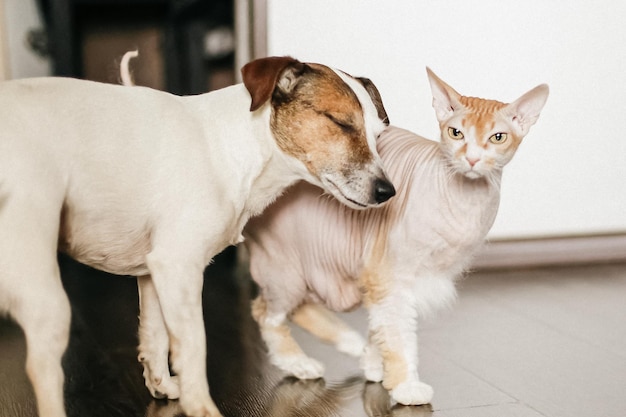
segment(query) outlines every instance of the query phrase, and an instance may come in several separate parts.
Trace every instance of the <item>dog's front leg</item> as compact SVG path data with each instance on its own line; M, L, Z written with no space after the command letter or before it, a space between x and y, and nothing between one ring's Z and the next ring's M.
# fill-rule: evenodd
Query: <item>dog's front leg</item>
M180 248L162 248L153 250L147 257L147 263L160 305L163 318L169 334L170 342L170 355L173 369L179 377L180 389L180 403L183 410L188 417L222 417L210 396L206 372L206 341L202 307L203 265L189 261L189 254L177 255Z
M370 324L370 344L366 349L362 364L368 377L368 372L374 375L376 380L381 376L383 385L389 391L395 401L405 405L416 405L427 404L432 400L433 390L430 386L420 381L418 371L417 316L417 309L411 296L412 292L405 289L393 288L382 300L369 306ZM377 375L381 364L374 362L382 359L382 375Z
M150 276L137 277L140 304L139 345L139 352L138 359L142 363L144 370L143 374L146 386L153 397L175 399L179 398L180 394L178 378L170 376L169 363L169 338L161 310L157 293Z

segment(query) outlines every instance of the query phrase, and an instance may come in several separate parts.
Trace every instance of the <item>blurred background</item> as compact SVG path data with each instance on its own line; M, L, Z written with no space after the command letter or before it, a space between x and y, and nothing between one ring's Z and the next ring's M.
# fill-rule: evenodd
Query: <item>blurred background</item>
M620 125L626 106L623 98L626 94L626 30L621 22L626 13L626 3L608 0L593 3L577 0L568 3L566 11L559 3L531 0L524 2L485 0L475 5L459 0L436 2L397 0L391 3L375 0L314 1L261 0L0 0L0 74L4 79L48 75L71 76L118 83L118 62L124 51L139 48L141 57L132 64L136 83L180 94L196 94L239 82L239 67L253 58L269 55L291 55L301 60L320 62L373 80L380 89L392 123L436 140L438 134L424 67L430 66L437 74L463 94L510 102L539 83L548 83L552 91L544 112L504 174L501 209L489 238L495 242L533 242L535 250L526 244L527 258L558 257L566 250L570 259L623 259L626 255L626 141L622 138Z
M107 82L118 82L119 57L127 50L139 49L142 59L133 64L137 83L179 94L194 94L227 86L234 82L234 6L232 0L22 0L3 0L2 34L4 51L2 59L5 78L19 78L46 75L69 76Z
M140 58L132 61L131 70L135 84L166 91L180 95L198 94L228 86L238 81L238 68L251 59L255 42L242 42L242 36L252 40L252 35L245 34L252 25L251 17L256 6L252 2L236 0L0 0L0 79L10 79L53 75L120 84L119 67L122 55L129 50L139 50ZM235 260L235 249L231 248L219 259L231 265ZM236 38L236 21L241 27ZM236 11L243 17L235 19Z

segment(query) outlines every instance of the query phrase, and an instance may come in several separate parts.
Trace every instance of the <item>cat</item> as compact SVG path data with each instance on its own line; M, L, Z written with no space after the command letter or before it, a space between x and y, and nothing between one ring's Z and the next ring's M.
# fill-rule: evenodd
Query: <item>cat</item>
M259 286L259 295L253 302L252 311L268 348L270 360L281 369L300 379L320 378L325 370L322 364L304 353L290 334L286 320L290 319L312 333L333 344L341 351L361 356L361 366L368 381L380 381L396 402L408 405L426 404L432 400L433 389L420 380L418 370L417 320L452 302L456 298L455 281L465 270L493 224L499 205L502 169L511 159L532 125L536 122L548 96L548 85L539 85L511 103L462 96L427 68L434 108L441 134L440 142L426 139L408 131L391 126L377 139L379 153L398 194L382 207L364 211L351 210L326 197L319 188L303 183L294 186L259 217L252 219L243 232L249 255L250 273ZM326 309L343 312L361 304L368 310L368 342Z

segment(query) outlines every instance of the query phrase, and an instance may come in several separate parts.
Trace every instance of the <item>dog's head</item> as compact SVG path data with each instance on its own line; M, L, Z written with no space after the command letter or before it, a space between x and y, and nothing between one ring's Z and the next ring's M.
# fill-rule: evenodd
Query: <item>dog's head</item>
M356 78L319 64L306 64L289 57L271 57L252 61L242 68L243 81L252 98L250 111L254 111L269 102L271 106L270 127L279 148L286 154L300 161L310 174L308 180L322 187L347 206L355 208L365 208L383 203L395 194L395 189L386 176L376 149L376 139L389 122L377 89L369 79Z

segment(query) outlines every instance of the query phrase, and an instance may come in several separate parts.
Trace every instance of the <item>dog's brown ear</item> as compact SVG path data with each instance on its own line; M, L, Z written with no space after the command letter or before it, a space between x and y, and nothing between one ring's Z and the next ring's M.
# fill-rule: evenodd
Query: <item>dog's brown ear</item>
M355 78L363 85L370 96L377 110L378 116L384 123L387 127L389 124L389 119L383 104L382 98L376 86L370 79L362 77Z
M277 86L282 92L287 93L293 90L305 65L296 59L289 57L269 57L255 60L250 62L242 67L241 71L244 84L251 96L251 104L250 111L255 111L270 99Z

